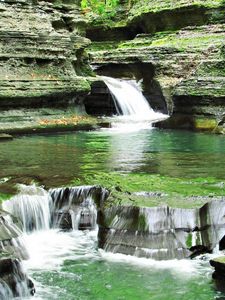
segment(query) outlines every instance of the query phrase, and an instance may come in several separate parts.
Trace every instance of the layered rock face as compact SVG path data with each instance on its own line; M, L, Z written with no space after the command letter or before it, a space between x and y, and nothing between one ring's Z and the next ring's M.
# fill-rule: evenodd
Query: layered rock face
M125 1L122 7L126 8L127 16L115 23L106 29L98 25L87 31L87 36L94 41L89 48L93 66L99 74L118 77L143 79L143 90L152 106L156 110L164 111L165 103L171 118L159 125L165 128L181 128L224 133L225 92L224 87L224 38L225 34L224 15L225 6L224 1L197 1L193 4L188 1L165 1ZM121 33L116 36L115 31Z
M5 0L0 3L0 109L1 116L0 120L6 129L13 121L33 121L37 119L39 115L43 115L60 114L60 110L67 108L71 105L75 106L90 89L90 85L84 76L88 76L91 72L87 62L87 57L83 49L90 43L88 39L82 37L85 21L80 12L79 5L79 1L49 1L21 0L15 1L9 0Z
M119 206L115 207L107 208L100 213L98 218L99 230L98 234L100 247L107 251L157 259L160 260L168 259L194 257L199 254L212 251L225 236L225 227L224 218L225 212L224 205L224 201L213 201L198 209L185 209L165 207L157 207L147 208ZM219 248L223 250L224 246Z

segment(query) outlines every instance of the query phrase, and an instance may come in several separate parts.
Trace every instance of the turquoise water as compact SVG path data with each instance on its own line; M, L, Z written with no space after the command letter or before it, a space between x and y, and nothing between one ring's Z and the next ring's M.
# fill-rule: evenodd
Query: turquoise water
M59 186L67 184L74 178L81 178L86 174L92 174L103 171L108 172L112 171L157 174L179 177L215 177L221 179L225 179L225 140L223 136L194 133L182 131L164 131L156 129L149 129L136 132L83 132L71 134L36 136L25 136L17 138L12 141L0 143L0 178L11 178L8 185L9 187L13 183L26 181L26 179L33 179L46 187ZM3 191L3 186L0 184L0 191Z

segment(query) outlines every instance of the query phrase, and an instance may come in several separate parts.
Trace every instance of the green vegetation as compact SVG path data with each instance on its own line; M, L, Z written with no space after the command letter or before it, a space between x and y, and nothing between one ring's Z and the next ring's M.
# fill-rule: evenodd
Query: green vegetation
M76 179L71 183L76 185L85 184L92 185L99 184L107 188L111 191L110 202L120 205L154 206L161 205L168 205L172 207L181 207L185 208L202 206L205 202L209 201L209 197L219 196L223 196L225 192L225 188L223 182L213 178L198 178L194 179L174 178L165 176L144 174L136 174L100 173L95 175L87 176L82 179ZM142 191L151 193L150 196L135 194Z
M182 36L179 32L166 32L158 33L153 36L145 37L141 38L137 38L131 41L124 42L119 44L118 48L138 48L145 47L143 48L150 47L172 47L181 50L181 51L191 49L192 51L198 49L200 50L208 48L210 45L217 46L221 46L224 42L224 33L213 34L198 32L196 31L191 34Z
M93 12L106 17L111 17L115 15L116 13L116 8L118 5L119 0L82 0L81 5L82 9L87 12Z
M1 203L1 202L10 198L11 196L11 195L3 193L0 192L0 205Z
M117 48L119 44L119 41L109 41L107 42L92 42L88 48L88 50L92 52L93 51L103 51L107 49L108 50L113 50Z
M221 256L221 257L214 258L213 261L223 264L225 264L225 256Z

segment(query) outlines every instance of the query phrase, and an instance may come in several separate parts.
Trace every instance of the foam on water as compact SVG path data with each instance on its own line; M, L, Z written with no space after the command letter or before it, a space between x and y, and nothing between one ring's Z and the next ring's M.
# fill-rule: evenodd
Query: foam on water
M198 259L192 260L188 259L176 260L178 259L157 261L149 258L143 258L127 255L116 253L106 252L102 249L96 250L97 236L97 230L91 231L76 231L64 232L54 229L37 232L24 236L28 251L30 255L30 259L24 262L25 265L28 270L59 270L65 260L73 259L72 260L84 259L105 260L112 262L120 262L126 264L130 264L142 267L161 269L170 269L177 273L181 273L193 275L194 274L198 275L198 269L204 264L204 260ZM215 255L206 255L208 256L207 260Z
M92 258L96 257L95 244L97 237L97 231L85 231L85 232L76 230L76 231L65 232L54 229L42 231L32 233L28 235L24 235L24 239L26 243L28 252L30 256L30 259L24 262L27 269L36 270L58 270L63 263L65 259L69 259Z

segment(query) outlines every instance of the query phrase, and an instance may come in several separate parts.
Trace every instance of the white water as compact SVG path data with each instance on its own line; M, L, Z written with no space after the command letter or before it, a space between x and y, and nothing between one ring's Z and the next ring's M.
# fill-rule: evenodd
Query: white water
M34 230L49 229L50 226L52 201L47 191L40 187L33 185L29 186L23 185L19 185L20 193L9 200L4 201L2 205L4 210L9 212L16 217L22 222L23 226L23 231L27 232Z
M91 225L92 229L95 229L96 227L97 213L96 207L91 197L90 197L86 199L76 211L72 210L69 211L71 216L72 224L72 228L73 230L77 230L79 229L79 225L81 221L83 215L87 214Z
M120 117L117 117L117 122L112 125L116 128L121 127L121 121L124 128L129 130L149 128L153 122L159 121L168 118L168 115L163 114L155 111L151 108L148 102L142 93L141 89L138 83L134 80L124 80L107 77L103 76L101 77L109 89L114 101L117 112ZM127 122L130 125L126 126Z
M122 268L130 265L132 270L132 266L136 266L142 272L143 269L160 270L169 270L175 278L192 278L196 277L196 281L202 272L211 276L210 268L207 262L199 260L179 260L157 261L152 259L142 258L121 254L115 254L101 250L96 250L97 238L97 230L93 231L83 231L61 232L53 229L48 231L36 232L25 236L26 242L30 256L29 261L24 261L24 265L27 270L28 274L37 278L44 276L45 272L50 272L53 274L57 274L62 277L71 278L76 281L83 281L82 275L79 275L75 273L65 272L62 268L65 261L71 260L80 264L82 261L84 272L90 272L89 267L89 263L95 261L100 263L103 261L110 263L120 263ZM35 298L43 300L48 299L60 299L61 292L65 293L65 291L59 290L59 287L47 284L46 286L37 281L35 283L37 294L36 292Z

